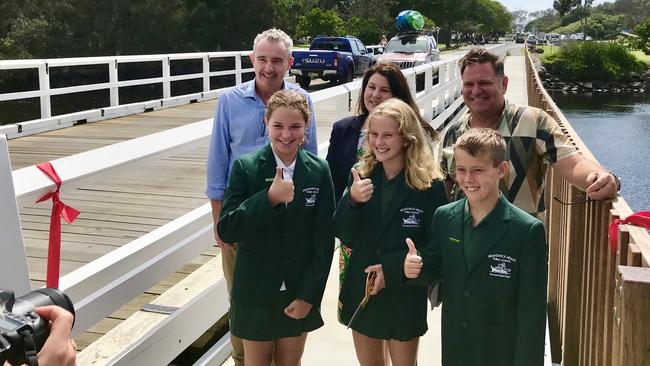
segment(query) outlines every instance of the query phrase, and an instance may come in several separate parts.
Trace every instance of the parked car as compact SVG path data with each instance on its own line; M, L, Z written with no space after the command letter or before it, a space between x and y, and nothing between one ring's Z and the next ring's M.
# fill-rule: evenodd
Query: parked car
M517 33L515 36L515 43L521 44L525 43L525 39L523 34L521 33Z
M317 36L311 43L309 50L296 50L292 52L294 62L290 70L290 74L295 76L297 82L304 88L309 86L314 77L333 82L344 83L353 81L355 76L363 74L366 70L376 62L375 57L358 38L350 36L341 37Z
M393 62L401 68L408 68L435 61L440 60L439 52L435 38L432 35L418 32L399 33L391 39L386 46L382 55L378 57L378 62Z

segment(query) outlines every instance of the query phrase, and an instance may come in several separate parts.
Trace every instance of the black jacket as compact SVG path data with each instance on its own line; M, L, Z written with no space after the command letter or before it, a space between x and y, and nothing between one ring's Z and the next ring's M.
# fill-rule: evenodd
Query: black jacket
M347 187L351 169L357 161L357 149L360 132L367 115L358 115L344 118L336 122L333 127L330 138L330 143L326 159L328 161L334 186L336 203L340 200L346 187Z

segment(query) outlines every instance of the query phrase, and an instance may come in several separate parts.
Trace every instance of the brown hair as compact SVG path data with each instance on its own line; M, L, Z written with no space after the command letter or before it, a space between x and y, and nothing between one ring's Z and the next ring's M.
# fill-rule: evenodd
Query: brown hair
M287 107L299 111L305 120L306 128L309 127L310 117L309 106L306 97L301 92L294 90L281 90L274 93L269 99L265 109L265 116L268 121L275 110L280 107Z
M413 189L422 190L429 188L434 180L443 178L439 164L435 164L431 147L417 116L418 114L413 108L400 99L391 98L375 108L367 118L370 127L376 117L384 117L392 119L398 126L398 131L405 144L403 156L406 184ZM364 144L364 152L359 162L358 170L360 175L366 177L370 176L377 163L368 138Z
M367 116L369 112L364 103L364 94L371 76L377 73L385 77L388 81L393 97L401 100L413 108L417 115L418 120L428 136L434 141L438 140L438 133L433 127L422 118L419 112L419 107L413 98L409 89L407 81L402 72L395 64L388 62L380 62L367 70L364 74L362 82L362 86L357 105L357 110L359 114Z
M478 157L480 155L486 155L492 162L495 167L502 162L506 160L506 144L504 138L495 130L491 128L471 128L461 135L453 146L454 151L457 149L462 149L474 157Z
M503 60L496 55L490 52L482 47L474 47L459 61L459 65L461 70L461 76L463 75L464 71L467 66L479 64L488 62L492 65L494 70L497 77L501 79L505 76Z

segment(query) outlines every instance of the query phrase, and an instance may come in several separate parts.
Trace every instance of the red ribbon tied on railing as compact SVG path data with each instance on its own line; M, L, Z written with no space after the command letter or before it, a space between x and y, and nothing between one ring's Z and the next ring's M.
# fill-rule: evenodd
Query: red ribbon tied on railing
M58 288L60 268L61 227L60 219L62 216L68 224L72 223L81 212L63 203L60 199L60 194L61 180L56 171L50 162L46 162L35 165L52 180L56 186L56 190L48 193L41 197L36 203L39 203L51 199L53 201L50 223L47 268L46 287L51 288Z
M612 221L609 225L608 232L610 243L613 251L616 252L617 248L617 238L618 226L622 224L629 224L642 227L650 230L650 211L642 211L633 214L629 216L624 219L616 219Z

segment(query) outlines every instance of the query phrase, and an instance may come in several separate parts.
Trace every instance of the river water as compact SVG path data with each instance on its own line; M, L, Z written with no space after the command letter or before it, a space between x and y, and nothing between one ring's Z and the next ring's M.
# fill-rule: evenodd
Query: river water
M622 193L625 199L634 211L650 211L650 93L645 93L597 93L590 95L553 93L551 97L562 111L582 139L602 165L613 171L622 179Z

